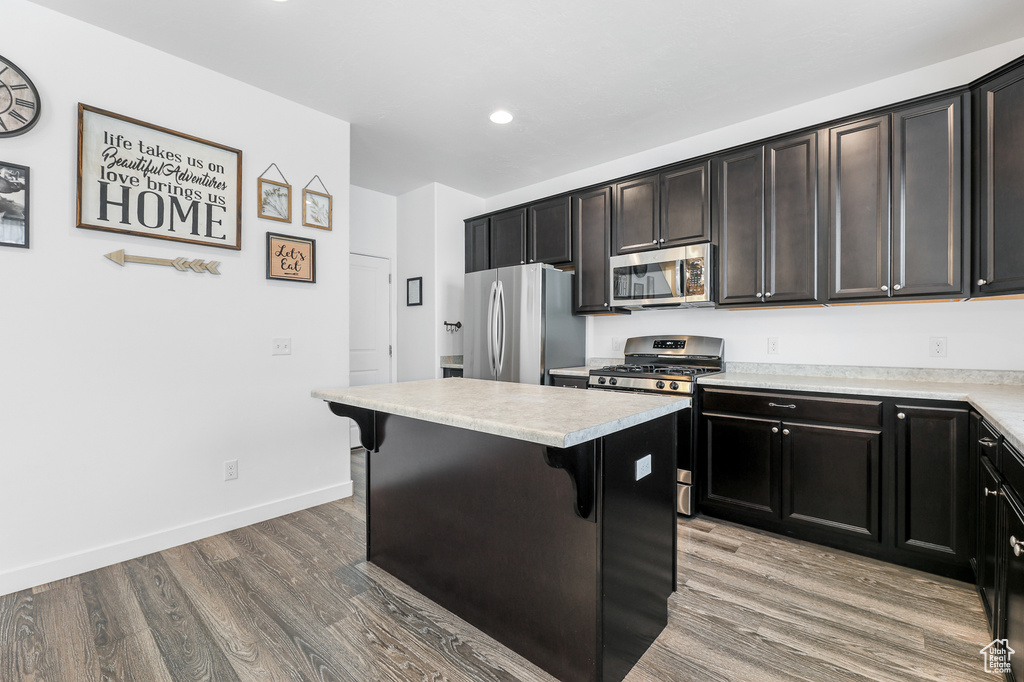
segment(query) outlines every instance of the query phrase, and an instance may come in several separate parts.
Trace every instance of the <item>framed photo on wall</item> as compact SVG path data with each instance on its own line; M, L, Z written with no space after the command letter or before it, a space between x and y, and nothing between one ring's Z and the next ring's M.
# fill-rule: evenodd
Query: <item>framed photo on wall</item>
M418 306L423 304L422 289L422 277L416 277L407 279L407 306Z
M241 191L242 151L80 103L78 107L78 148L77 227L135 235L237 250L241 250Z
M274 181L260 177L258 181L258 192L259 196L258 217L266 219L287 222L291 222L291 185Z
M0 161L0 245L27 248L29 247L29 198L30 184L28 167Z
M267 232L267 279L294 281L315 283L315 245L315 240Z

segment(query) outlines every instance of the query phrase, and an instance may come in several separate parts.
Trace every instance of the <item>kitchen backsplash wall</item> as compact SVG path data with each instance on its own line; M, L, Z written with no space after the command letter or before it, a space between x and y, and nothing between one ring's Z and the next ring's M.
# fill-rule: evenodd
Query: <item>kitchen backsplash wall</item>
M588 324L588 357L621 356L621 340L627 337L654 334L691 334L723 337L726 342L726 361L796 364L824 364L887 367L1024 370L1024 300L973 300L969 301L752 310L681 309L637 312L629 316L591 317ZM946 357L929 357L929 341L933 336L946 338ZM778 354L768 354L768 337L778 338Z

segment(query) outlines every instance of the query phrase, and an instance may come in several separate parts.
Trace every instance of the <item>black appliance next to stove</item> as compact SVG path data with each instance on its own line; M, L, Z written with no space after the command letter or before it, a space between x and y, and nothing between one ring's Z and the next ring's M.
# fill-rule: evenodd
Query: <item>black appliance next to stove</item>
M645 336L626 339L623 364L590 369L587 388L604 390L627 391L655 394L689 396L695 400L697 396L695 380L702 375L724 371L724 339L700 336ZM692 495L693 467L693 420L698 410L692 408L681 413L677 470L677 512L688 515L693 513Z

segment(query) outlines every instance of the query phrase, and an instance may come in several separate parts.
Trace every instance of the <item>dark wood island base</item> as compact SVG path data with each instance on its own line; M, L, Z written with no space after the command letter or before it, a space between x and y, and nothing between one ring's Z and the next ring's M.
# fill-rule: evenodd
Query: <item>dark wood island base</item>
M332 412L356 420L367 451L367 559L565 682L617 682L622 680L667 624L667 599L676 587L674 483L678 413L673 413L566 448L557 448L498 435L330 402ZM638 476L637 462L650 454L651 473Z

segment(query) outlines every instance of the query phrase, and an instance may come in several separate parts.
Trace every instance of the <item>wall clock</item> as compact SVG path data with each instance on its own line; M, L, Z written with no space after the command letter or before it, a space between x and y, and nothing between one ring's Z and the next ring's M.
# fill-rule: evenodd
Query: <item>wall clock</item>
M10 61L0 55L0 138L11 137L28 132L38 122L41 106L41 101L37 90L26 74Z

